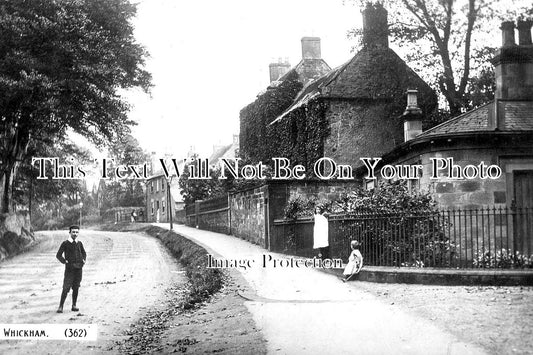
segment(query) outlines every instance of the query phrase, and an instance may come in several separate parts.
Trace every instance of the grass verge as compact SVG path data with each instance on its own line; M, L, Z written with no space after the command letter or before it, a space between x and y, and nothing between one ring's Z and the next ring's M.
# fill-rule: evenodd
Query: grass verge
M102 230L119 231L130 231L143 232L160 240L186 270L186 275L190 284L189 291L186 295L182 305L183 309L189 309L206 300L212 295L221 289L223 282L223 273L218 269L210 269L206 268L206 259L207 251L202 247L194 243L188 239L172 231L147 224L134 224L127 223L123 224L109 224L101 227Z
M190 290L185 297L183 304L183 309L189 309L209 298L213 294L220 290L223 284L223 275L219 269L206 269L206 259L207 251L202 247L196 244L184 237L171 231L155 226L150 226L142 229L144 232L161 240L186 270L186 275L191 285Z

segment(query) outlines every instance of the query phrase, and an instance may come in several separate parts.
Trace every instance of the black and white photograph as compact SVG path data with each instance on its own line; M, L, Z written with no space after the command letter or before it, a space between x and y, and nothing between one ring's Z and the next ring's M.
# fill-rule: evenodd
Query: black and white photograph
M533 4L527 0L1 0L0 5L0 354L9 354L384 354L432 355L533 354Z

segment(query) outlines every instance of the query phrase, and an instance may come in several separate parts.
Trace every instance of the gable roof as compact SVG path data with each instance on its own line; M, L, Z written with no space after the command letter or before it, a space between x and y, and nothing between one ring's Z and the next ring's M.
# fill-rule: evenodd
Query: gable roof
M418 135L415 139L435 136L471 133L485 131L507 131L511 132L520 131L533 131L533 101L509 101L500 100L488 103L473 110L451 119Z
M281 119L291 112L318 97L342 99L392 99L403 93L409 88L418 89L420 97L436 102L436 96L428 85L390 48L373 48L365 47L347 62L323 75L307 84L298 94L292 105L273 122Z

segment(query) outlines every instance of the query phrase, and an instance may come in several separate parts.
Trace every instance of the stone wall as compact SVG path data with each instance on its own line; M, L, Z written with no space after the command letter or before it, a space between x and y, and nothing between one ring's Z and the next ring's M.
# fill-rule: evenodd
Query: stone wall
M266 204L268 196L268 186L264 185L260 187L235 193L230 195L230 219L231 229L230 233L233 235L264 247L268 248L266 237L267 233L267 211Z
M198 217L198 228L215 232L220 233L229 234L230 229L229 220L228 210L227 208L223 210L219 210L212 212L201 212Z
M430 192L440 208L447 209L454 208L471 209L492 206L504 206L511 207L513 196L512 175L515 170L533 170L533 155L527 155L527 149L498 147L499 148L479 148L461 149L453 148L436 150L429 152L425 152L401 161L394 162L393 165L402 164L419 164L423 165L422 176L418 182L410 182L418 190ZM454 164L463 167L470 165L478 166L482 162L486 165L498 165L502 170L502 176L497 179L455 179L445 176L446 172L440 171L438 179L430 179L432 166L431 158L453 158Z
M9 256L15 255L20 252L26 247L36 240L35 239L31 231L31 226L29 213L25 212L15 212L17 213L5 214L0 214L0 260L2 260Z
M450 142L448 147L434 147L393 163L393 165L419 164L423 165L421 180L409 180L412 189L430 193L441 210L455 210L460 209L464 211L462 218L456 217L449 221L453 241L460 243L463 247L459 252L464 255L472 255L481 249L490 249L494 252L501 249L512 249L529 255L533 249L533 242L529 239L523 243L514 230L516 223L530 223L527 215L513 216L512 208L515 195L515 187L513 181L514 172L522 170L533 170L533 155L530 147L501 143L501 147L491 146L489 140L485 146L479 147L468 146L463 143ZM431 158L452 158L454 164L463 167L470 165L478 166L482 161L486 166L494 164L501 168L503 174L497 179L482 178L466 179L456 179L446 176L446 172L440 172L437 179L430 179L432 166ZM491 212L482 212L476 210L488 208ZM531 246L519 245L525 243ZM504 212L500 212L501 207Z

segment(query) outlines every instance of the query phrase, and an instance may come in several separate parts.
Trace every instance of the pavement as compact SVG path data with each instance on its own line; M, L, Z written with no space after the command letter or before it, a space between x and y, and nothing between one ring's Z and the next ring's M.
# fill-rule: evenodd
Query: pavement
M462 342L453 335L437 327L431 322L405 310L396 305L384 303L357 286L357 282L344 283L335 275L322 272L315 268L288 266L291 256L270 252L256 245L235 237L175 224L174 231L202 246L218 261L241 273L250 290L241 295L247 300L245 304L268 343L268 354L302 354L306 353L345 354L485 354L484 350L473 344ZM168 229L168 224L153 224Z

